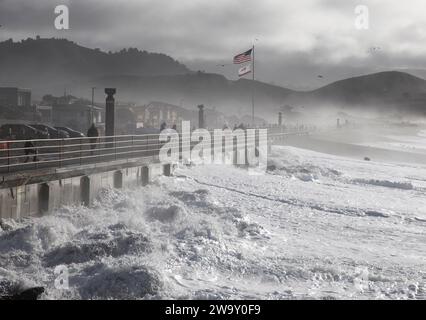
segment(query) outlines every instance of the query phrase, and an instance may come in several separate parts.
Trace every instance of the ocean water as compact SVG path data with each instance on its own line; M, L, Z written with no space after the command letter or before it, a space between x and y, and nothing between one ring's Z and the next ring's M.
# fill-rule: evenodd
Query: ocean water
M46 287L41 299L346 299L424 299L426 291L426 166L369 162L339 157L288 147L274 147L267 172L259 176L249 175L246 170L225 166L199 166L178 168L174 177L163 177L147 187L119 190L104 190L91 209L79 206L61 208L51 215L19 222L5 221L0 232L0 295L36 286ZM58 283L63 276L68 280Z

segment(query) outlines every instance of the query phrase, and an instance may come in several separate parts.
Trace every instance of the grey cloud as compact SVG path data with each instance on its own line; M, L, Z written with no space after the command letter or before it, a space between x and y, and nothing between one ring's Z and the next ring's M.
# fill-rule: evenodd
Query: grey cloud
M44 37L65 37L83 45L109 50L117 50L123 47L136 47L150 51L166 53L196 69L222 73L231 78L235 78L235 66L220 69L217 64L228 63L234 54L249 47L254 38L259 38L257 54L258 62L257 77L265 81L297 88L314 87L322 84L316 77L316 73L326 73L329 81L353 75L385 69L400 68L421 68L425 63L423 56L426 51L421 45L426 36L426 14L415 7L422 5L422 0L412 0L410 6L403 6L399 0L366 0L362 2L370 7L371 30L361 32L354 29L354 7L360 3L354 0L301 0L297 1L267 0L258 1L252 0L125 0L121 1L103 0L0 0L0 22L4 27L0 29L0 39L33 37L38 34ZM59 4L69 4L71 29L67 31L58 31L53 28L54 7ZM367 53L370 46L381 46L381 52Z

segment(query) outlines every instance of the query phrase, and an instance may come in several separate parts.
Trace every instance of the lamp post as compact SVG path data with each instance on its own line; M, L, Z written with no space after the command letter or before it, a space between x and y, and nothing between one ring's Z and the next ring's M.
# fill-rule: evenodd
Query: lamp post
M105 135L108 136L114 136L115 134L115 103L114 94L116 93L116 89L114 88L106 88L105 91L106 96L107 94L106 103L106 108L105 129Z
M198 105L199 113L199 128L204 128L205 124L204 117L204 105Z

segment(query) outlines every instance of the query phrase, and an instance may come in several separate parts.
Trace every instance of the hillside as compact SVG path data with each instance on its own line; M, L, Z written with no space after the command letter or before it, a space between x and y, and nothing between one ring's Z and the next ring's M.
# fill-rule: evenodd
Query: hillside
M190 72L188 68L170 57L163 54L151 53L132 48L122 50L118 52L104 52L98 49L92 49L83 47L65 39L44 39L40 38L34 39L29 38L20 42L14 42L10 40L0 43L0 81L1 85L14 85L28 87L38 90L48 90L50 86L63 86L72 81L86 80L108 75L142 75L146 76L184 74Z
M373 74L341 80L311 92L310 94L314 99L318 99L322 101L327 101L344 103L350 105L360 105L372 103L381 103L393 102L403 98L409 98L426 92L426 81L420 78L401 72L392 71Z
M325 107L332 107L344 109L351 108L361 108L365 110L386 111L392 112L396 110L403 113L407 111L423 114L426 112L426 81L406 73L391 71L350 78L335 82L316 90L305 92L299 92L259 82L254 83L256 110L265 116L275 116L282 105L290 105L297 108L303 106L306 110ZM110 76L97 79L92 83L83 84L82 90L95 84L101 87L111 85L118 88L123 95L134 101L141 102L153 100L159 100L176 104L183 103L194 107L200 103L215 107L224 112L239 114L251 114L251 103L252 81L244 79L236 81L231 81L220 75L203 73L201 72L183 75L148 77L136 77Z

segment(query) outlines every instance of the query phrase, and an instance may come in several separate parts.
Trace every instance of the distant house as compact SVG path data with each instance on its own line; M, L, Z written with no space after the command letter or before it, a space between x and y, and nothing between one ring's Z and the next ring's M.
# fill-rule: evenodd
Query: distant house
M16 107L31 108L31 90L27 89L23 89L15 87L0 87L0 106L7 107L18 108Z
M31 97L31 90L27 89L23 89L15 87L0 87L0 123L8 122L9 123L13 122L22 123L38 121L40 120L40 115L32 104Z
M102 108L98 107L80 103L76 102L69 104L56 104L52 106L52 121L54 125L59 126L65 126L81 132L86 132L90 126L92 122L93 122L98 126L102 126ZM93 111L93 121L91 119L91 115Z
M116 128L115 129L116 134L120 135L129 134L134 134L137 127L137 119L135 114L133 110L133 105L126 104L120 105L122 104L117 103L115 113L115 124Z
M131 107L137 119L137 127L154 128L160 128L161 123L165 122L169 128L175 125L179 129L183 120L191 122L191 127L198 127L198 110L195 105L193 110L189 110L185 108L176 105L155 101L143 106ZM211 128L221 128L227 122L225 116L221 113L213 109L204 108L205 118L205 124Z
M166 103L160 102L151 102L146 105L142 106L131 107L137 119L137 127L143 127L160 128L162 122L164 122L170 127L175 124L178 125L181 119L185 119L190 116L190 112L184 108L174 105Z
M53 120L52 110L52 106L46 105L38 105L37 108L37 110L40 115L41 121L42 123L51 125Z
M70 95L60 97L56 97L49 95L42 97L44 98L38 110L48 118L49 116L49 110L51 110L50 118L53 126L65 126L85 133L92 123L93 122L99 127L103 127L102 116L103 109L96 106L91 106L90 102L83 99L79 99Z

